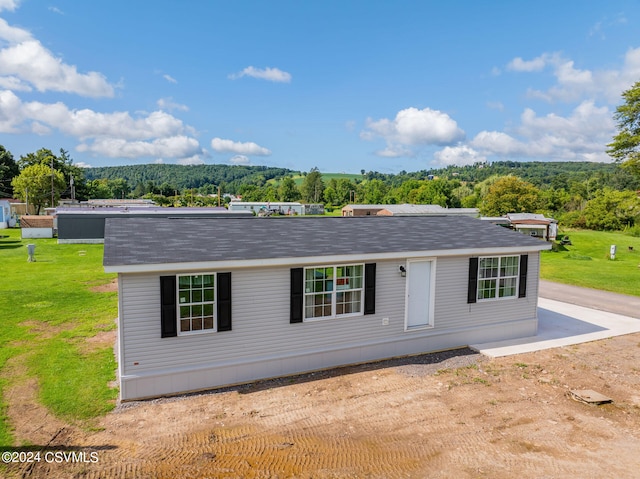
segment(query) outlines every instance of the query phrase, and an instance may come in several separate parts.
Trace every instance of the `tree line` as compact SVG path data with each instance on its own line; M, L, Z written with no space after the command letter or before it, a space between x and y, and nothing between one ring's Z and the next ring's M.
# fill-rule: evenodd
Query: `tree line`
M555 217L565 226L614 230L633 226L640 221L640 210L637 193L640 189L640 177L617 164L577 162L502 162L389 174L362 170L359 175L323 175L316 167L306 173L280 168L218 165L183 166L155 164L97 168L78 168L64 149L57 155L44 148L14 160L10 152L0 145L0 194L4 197L16 196L31 203L38 211L65 198L74 198L78 200L118 198L149 198L164 206L211 206L222 203L217 193L241 196L244 201L300 201L306 203L322 203L330 210L349 204L436 204L446 207L478 208L483 216L499 216L512 212L535 212Z

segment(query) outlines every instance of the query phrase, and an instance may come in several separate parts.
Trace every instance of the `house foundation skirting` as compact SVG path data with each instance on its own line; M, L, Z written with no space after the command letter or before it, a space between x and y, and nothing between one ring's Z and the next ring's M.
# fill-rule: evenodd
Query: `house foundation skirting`
M511 321L471 328L406 332L404 337L375 343L355 344L328 349L284 354L277 356L253 358L246 360L231 361L138 373L122 373L120 377L120 396L122 401L126 401L181 394L191 392L241 384L259 380L310 372L342 366L392 358L433 352L464 347L471 344L533 336L537 333L537 318L515 321Z

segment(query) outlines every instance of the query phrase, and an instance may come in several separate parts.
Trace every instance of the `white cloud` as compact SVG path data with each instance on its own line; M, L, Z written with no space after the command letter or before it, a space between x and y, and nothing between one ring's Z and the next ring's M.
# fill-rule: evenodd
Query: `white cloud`
M17 43L25 41L32 40L31 34L27 31L23 29L17 27L13 27L8 24L4 19L0 18L0 38L10 43Z
M54 13L61 15L65 15L64 12L57 7L53 6L49 6L51 7L48 7L48 10Z
M269 67L262 69L250 66L237 73L229 75L229 79L238 79L246 76L274 82L286 83L290 83L292 77L290 73L281 70L277 68L271 68Z
M171 137L182 134L187 130L182 121L163 111L155 111L143 117L133 117L127 112L101 113L89 109L75 110L69 110L67 106L60 102L53 104L46 104L38 102L23 103L23 115L28 119L46 123L66 134L78 137L81 141L90 138L121 138L127 140L145 140L162 137Z
M130 141L120 138L99 138L91 143L82 143L76 149L81 152L89 152L101 156L113 158L127 158L132 159L148 157L163 157L183 159L188 157L192 157L201 153L201 149L197 140L184 136L173 136L175 137L158 138L153 140L147 141L138 140L134 141Z
M199 155L195 155L193 156L188 158L184 158L177 161L178 164L183 165L200 165L205 163L203 159Z
M447 146L433 155L438 164L444 167L452 165L462 166L467 165L472 165L478 162L486 162L486 157L476 151L472 148L466 145L461 145L452 147Z
M190 158L203 152L197 140L189 135L191 129L185 126L182 121L165 112L157 111L141 116L132 117L128 112L100 113L88 109L72 110L62 103L48 104L37 102L22 102L11 90L0 91L0 132L7 133L31 132L38 134L47 134L55 130L77 138L82 142L77 146L78 151L113 158L165 157L170 158Z
M2 90L0 93L0 132L5 133L18 133L20 130L20 125L24 117L22 110L22 104L19 98L12 92L8 90Z
M573 161L611 161L604 149L615 131L612 113L607 107L597 107L593 101L584 101L575 108L569 116L563 117L553 113L540 117L532 109L526 108L521 117L521 124L512 130L515 136L502 132L492 131L482 131L468 144L483 155L507 158L522 158Z
M74 166L76 166L80 168L92 168L92 165L82 161L80 162L74 162Z
M469 143L472 147L482 151L486 154L502 156L521 155L526 154L526 145L507 134L502 132L492 131L482 131Z
M221 153L236 153L240 155L244 155L267 156L271 154L270 150L259 145L253 142L235 142L231 140L218 138L211 139L211 146L214 151Z
M361 132L360 137L365 140L373 140L379 136L387 142L387 147L376 154L380 156L392 157L403 156L411 156L412 151L410 147L425 145L447 145L464 138L464 131L460 129L455 121L445 113L427 108L421 110L411 107L398 112L393 120L385 119L375 120L368 118L366 122L366 129Z
M82 96L95 97L112 97L114 93L114 88L103 75L97 72L79 73L76 66L66 64L60 59L56 57L38 41L32 37L28 31L8 25L4 20L0 19L0 39L5 41L9 44L0 50L0 79L9 77L14 88L18 90L25 90L33 88L41 92L48 91L56 91L74 93ZM7 80L2 83L7 87Z
M13 11L17 8L20 2L19 0L0 0L0 12L4 10Z
M618 70L590 70L577 68L574 61L563 57L557 53L546 53L528 62L517 57L507 65L508 70L523 72L538 72L548 67L552 68L557 83L546 91L533 89L528 92L529 96L550 101L576 102L586 99L602 99L612 104L619 102L621 93L632 85L640 75L640 48L628 50L625 56L623 66Z
M241 155L236 155L231 158L230 158L229 162L234 165L241 165L246 166L250 165L250 160L247 156Z
M184 111L189 111L189 107L185 105L174 102L172 97L162 98L157 101L157 106L162 110L166 110L171 111L175 110Z
M507 64L507 70L521 72L529 72L540 71L544 69L550 56L546 54L528 61L523 60L521 57L517 57Z
M4 77L0 77L0 88L4 88L8 90L15 91L32 91L32 88L28 85L22 82L19 78L12 76L8 76Z
M164 73L163 78L166 80L171 83L176 84L178 83L176 79L175 79L169 75Z

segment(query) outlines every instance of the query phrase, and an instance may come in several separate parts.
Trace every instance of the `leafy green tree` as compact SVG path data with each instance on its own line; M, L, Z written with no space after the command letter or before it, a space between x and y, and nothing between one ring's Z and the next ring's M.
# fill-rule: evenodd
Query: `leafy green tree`
M597 193L594 198L588 201L583 211L586 227L590 229L601 230L620 230L635 224L640 214L640 202L635 192L628 191L624 192L616 191L609 188L604 188Z
M468 207L464 206L465 199L473 197L474 190L467 184L463 184L454 188L451 192L452 197L459 203L461 207ZM468 206L470 207L475 207L475 203L472 203L472 206Z
M506 176L497 180L488 190L480 205L480 214L487 216L501 216L508 213L521 213L526 212L533 213L537 211L540 206L540 190L530 183L514 176Z
M71 198L71 178L73 178L73 183L77 198L86 198L88 193L85 177L82 169L72 163L73 161L66 150L60 148L60 156L57 156L48 149L42 148L34 153L29 153L20 157L17 163L21 171L27 167L42 164L53 168L57 171L62 172L66 186L62 193L67 192Z
M409 197L410 193L414 190L418 189L421 185L421 181L416 179L407 179L401 183L401 184L390 189L387 194L386 199L389 204L401 204L410 202Z
M292 202L297 201L301 198L300 192L294 180L289 176L283 178L278 188L278 197L280 201L287 202Z
M382 180L378 179L371 179L373 180L366 181L363 185L363 200L364 204L382 204L386 195L388 191L388 188Z
M325 206L331 207L339 205L339 201L338 196L334 187L330 185L325 188L324 193L324 200Z
M36 209L36 214L39 214L40 210L43 206L54 206L60 200L60 195L66 188L64 177L62 173L43 164L33 164L35 165L25 167L18 176L13 179L12 184L14 191L20 199L33 205ZM53 205L51 201L53 195Z
M436 204L445 207L459 207L460 203L453 194L453 190L455 186L459 186L459 182L454 182L443 179L436 179L434 180L425 180L421 182L419 187L411 191L408 196L409 202L415 204Z
M106 199L113 198L111 189L110 189L108 184L109 180L103 179L95 179L97 180L87 181L87 195L88 199Z
M110 198L122 199L126 197L131 193L131 189L128 183L125 179L121 178L116 178L108 181L108 185L111 192Z
M19 167L10 151L6 150L4 146L0 144L0 198L12 197L13 193L13 189L11 185L13 178L19 174Z
M300 189L301 191L301 196L303 201L309 203L319 203L323 198L324 188L325 188L322 176L318 169L314 167L305 177Z
M354 198L357 188L356 184L346 178L331 178L325 190L325 202L334 206L346 205L347 204L354 201Z
M613 159L631 172L636 176L640 175L640 80L622 94L625 103L618 106L613 118L617 121L618 133L613 137L613 142L609 144L607 152Z

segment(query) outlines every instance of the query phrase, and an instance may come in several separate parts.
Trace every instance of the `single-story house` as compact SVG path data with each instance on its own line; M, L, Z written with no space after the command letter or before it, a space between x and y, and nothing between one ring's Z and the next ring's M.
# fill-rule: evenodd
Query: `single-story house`
M237 212L242 211L248 211L255 214L274 212L284 215L305 215L305 206L298 202L254 202L232 201L228 205L229 211Z
M55 210L58 243L62 244L73 243L104 243L105 221L108 218L120 217L147 218L187 217L198 218L210 218L216 216L232 217L251 216L249 212L239 212L233 213L222 207L181 207L177 208L169 207L161 207L148 205L140 207L136 206L128 207L60 207Z
M510 222L512 228L522 233L549 241L555 241L556 239L558 226L556 220L552 218L548 218L541 214L525 213L509 213L506 216Z
M59 205L62 207L90 208L95 207L152 207L157 205L152 199L122 199L90 199L83 201L67 199L63 199L59 201Z
M47 215L22 215L20 219L21 236L23 239L42 238L53 238L54 232L54 217Z
M414 216L437 215L462 215L469 216L474 218L478 216L479 212L478 208L446 208L436 204L396 204L394 205L384 205L383 208L376 213L377 216Z
M348 204L342 208L342 217L347 216L351 217L358 216L374 216L387 205L373 204Z
M548 243L466 216L323 218L214 218L205 220L185 218L107 218L103 262L106 273L118 273L118 356L121 400L131 400L200 390L357 363L459 347L470 344L536 335L540 251L550 248Z

